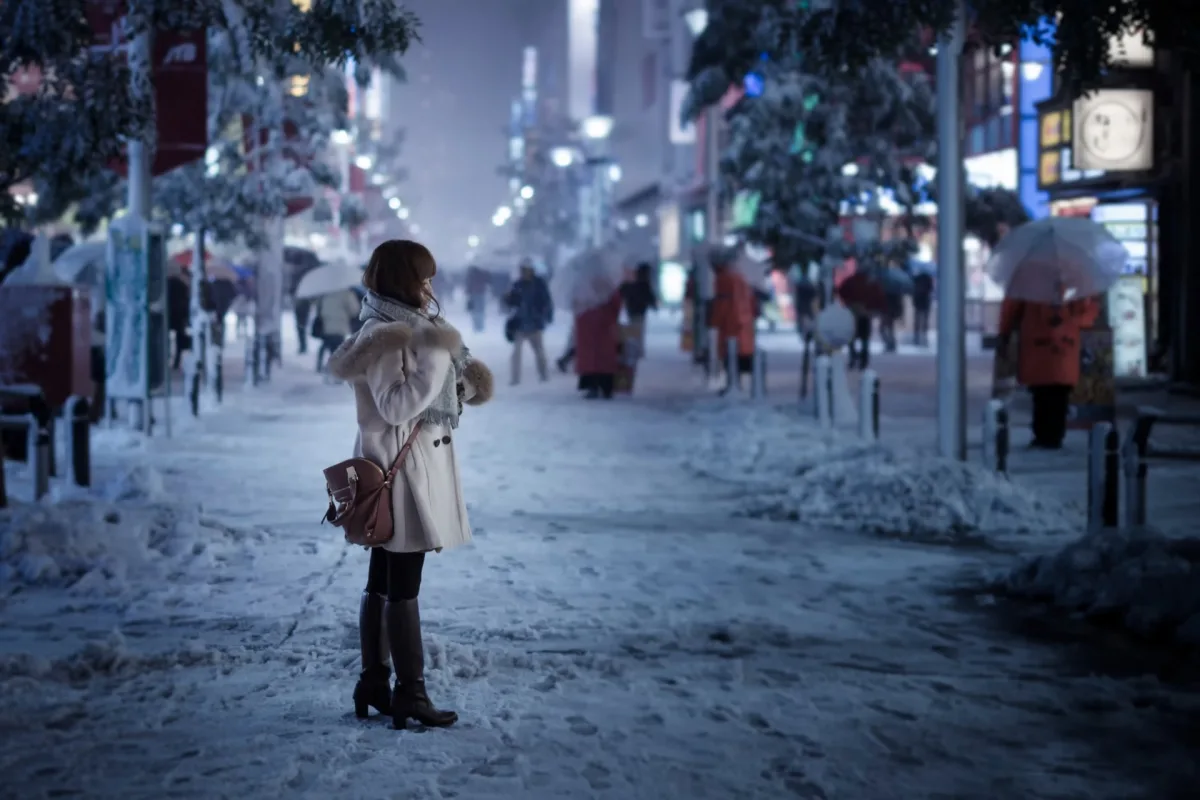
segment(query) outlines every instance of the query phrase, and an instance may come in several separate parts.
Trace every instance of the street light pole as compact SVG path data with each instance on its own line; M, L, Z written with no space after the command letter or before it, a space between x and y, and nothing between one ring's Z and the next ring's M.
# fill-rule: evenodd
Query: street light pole
M937 426L939 452L943 457L961 460L966 459L966 412L964 289L964 180L962 156L962 128L960 116L960 65L965 36L965 2L958 0L955 21L949 31L939 37L936 66L938 158L937 185L938 190L937 353Z

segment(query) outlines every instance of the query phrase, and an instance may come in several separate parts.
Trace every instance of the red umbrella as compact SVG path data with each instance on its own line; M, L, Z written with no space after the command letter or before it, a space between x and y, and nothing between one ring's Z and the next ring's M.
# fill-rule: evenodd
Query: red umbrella
M845 305L852 308L859 307L869 313L874 314L881 314L886 313L888 306L888 298L882 285L866 272L857 272L841 282L837 289L838 294Z

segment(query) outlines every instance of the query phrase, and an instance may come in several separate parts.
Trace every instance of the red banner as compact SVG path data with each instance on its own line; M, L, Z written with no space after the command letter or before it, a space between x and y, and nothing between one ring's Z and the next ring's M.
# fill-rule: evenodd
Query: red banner
M156 119L156 149L151 170L154 177L203 158L208 145L207 94L208 87L206 31L158 32L154 37L151 57ZM122 22L126 9L124 0L88 0L86 14L93 33L93 51L123 54L128 43L123 38ZM112 166L121 175L127 174L127 164L123 161Z

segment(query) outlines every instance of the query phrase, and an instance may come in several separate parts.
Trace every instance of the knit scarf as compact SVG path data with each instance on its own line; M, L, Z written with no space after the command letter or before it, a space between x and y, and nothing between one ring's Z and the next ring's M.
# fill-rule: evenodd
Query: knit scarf
M458 353L452 353L452 367L439 393L418 418L421 423L439 426L447 426L453 429L458 427L461 405L459 401L458 386L461 382L463 370L470 358L469 352L464 345ZM414 330L429 324L442 328L451 327L441 319L432 319L420 310L380 296L370 291L363 300L360 319L364 321L371 320L400 323Z

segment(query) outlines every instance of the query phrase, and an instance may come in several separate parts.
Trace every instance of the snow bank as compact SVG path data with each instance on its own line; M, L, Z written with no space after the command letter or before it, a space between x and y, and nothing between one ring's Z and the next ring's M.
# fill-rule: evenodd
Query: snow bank
M1049 604L1071 613L1094 619L1114 620L1138 635L1200 646L1200 538L1168 538L1148 528L1105 532L1085 536L1057 552L1031 559L1013 572L1000 578L992 588L1000 594Z
M226 654L199 641L185 642L179 649L155 654L137 653L128 647L126 638L120 631L115 630L102 640L87 643L78 651L65 658L54 660L23 653L0 656L0 679L28 678L37 680L51 678L72 682L82 682L98 677L124 677L173 668L218 665L228 661Z
M1037 533L1063 534L1079 529L1080 511L1041 495L977 465L939 458L910 445L889 445L866 442L851 433L821 430L812 419L743 403L721 407L709 404L697 410L693 416L704 432L687 463L693 470L716 478L745 484L749 491L743 510L749 515L918 540L951 543L973 543L1005 535Z
M122 591L132 579L167 577L180 569L214 565L247 537L201 515L199 507L170 502L160 474L151 468L138 464L97 488L91 495L80 491L65 494L55 502L29 503L13 502L9 508L0 510L0 588L37 585L71 587L75 592L108 594Z

